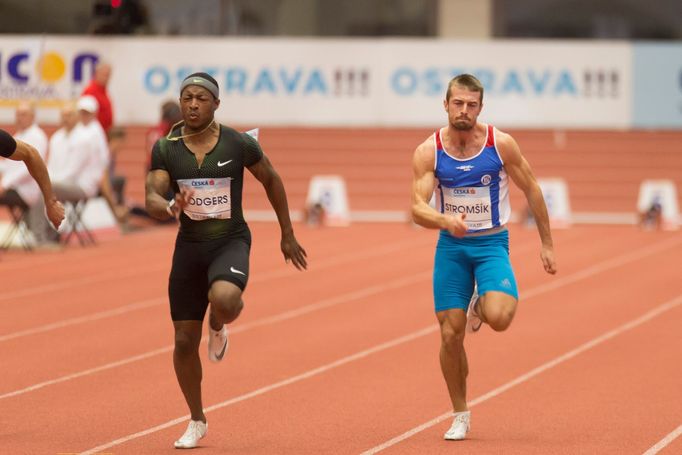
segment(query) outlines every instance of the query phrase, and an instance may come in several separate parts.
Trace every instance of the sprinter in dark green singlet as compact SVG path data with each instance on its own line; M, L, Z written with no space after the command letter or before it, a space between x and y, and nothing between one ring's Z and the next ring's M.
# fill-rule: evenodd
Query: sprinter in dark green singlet
M282 181L254 138L214 122L214 113L220 103L218 83L207 73L195 73L185 78L181 86L180 101L183 118L182 124L173 128L167 137L157 141L152 152L152 165L146 181L146 208L151 215L160 219L179 218L180 227L176 242L169 282L170 309L175 331L174 365L177 378L191 413L191 419L185 433L175 443L175 448L194 448L208 430L201 397L201 363L198 353L204 317L210 302L208 356L212 362L221 361L227 349L227 325L238 317L243 306L242 295L248 281L251 235L242 213L242 195L244 168L248 169L263 186L277 216L282 233L281 248L284 258L300 270L307 268L306 254L295 238L289 215L286 195ZM164 198L170 188L175 192L175 198L169 201Z
M244 169L258 163L263 157L263 153L257 141L246 133L241 133L223 125L219 125L218 141L212 150L206 154L200 167L194 154L190 151L182 140L173 140L181 135L181 126L170 131L169 138L162 138L156 143L152 152L152 170L163 169L171 176L171 186L176 195L183 189L196 193L189 199L189 204L180 215L180 227L179 236L186 240L199 241L230 237L242 237L249 242L249 232L242 213L242 194ZM219 196L201 196L203 190ZM220 194L220 188L225 189L227 194ZM220 187L219 182L227 185Z

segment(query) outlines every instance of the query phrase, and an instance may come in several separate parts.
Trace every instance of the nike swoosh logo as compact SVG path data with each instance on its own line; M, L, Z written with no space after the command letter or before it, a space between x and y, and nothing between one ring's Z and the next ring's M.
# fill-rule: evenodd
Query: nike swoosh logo
M218 161L217 165L220 167L224 166L231 162L232 161L234 160L229 160L225 162L222 162Z
M226 338L225 343L221 351L221 352L216 355L217 360L221 360L223 357L225 353L227 346L227 340Z
M239 275L247 276L243 272L238 270L231 266L230 269L231 272L237 274L241 274Z

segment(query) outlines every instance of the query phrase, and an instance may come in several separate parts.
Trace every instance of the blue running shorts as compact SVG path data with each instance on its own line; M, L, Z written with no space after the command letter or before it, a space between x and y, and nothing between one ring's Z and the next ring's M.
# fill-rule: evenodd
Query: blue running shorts
M518 300L518 292L515 278L509 257L509 232L505 230L494 234L457 238L451 235L446 231L441 231L436 248L433 277L433 288L435 308L436 312L452 309L461 309L466 311L476 282L480 296L489 291L499 291L510 295Z

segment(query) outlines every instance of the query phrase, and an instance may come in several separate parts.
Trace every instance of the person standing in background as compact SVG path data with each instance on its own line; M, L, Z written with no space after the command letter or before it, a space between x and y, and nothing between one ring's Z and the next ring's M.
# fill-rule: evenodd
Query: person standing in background
M91 95L97 100L99 108L97 114L97 118L106 134L114 123L112 103L107 92L107 88L111 75L112 69L110 64L106 62L100 61L96 65L93 77L89 83L84 89L80 96Z

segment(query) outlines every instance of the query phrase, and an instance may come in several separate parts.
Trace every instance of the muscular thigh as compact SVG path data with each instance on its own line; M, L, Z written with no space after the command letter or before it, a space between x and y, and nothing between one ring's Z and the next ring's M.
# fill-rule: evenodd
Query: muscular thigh
M440 312L445 310L458 309L466 310L474 288L474 280L473 267L466 251L466 246L456 239L441 235L436 248L433 277L433 288L435 311Z
M518 295L517 284L509 256L508 249L508 237L506 232L493 235L478 244L477 247L470 252L474 268L474 272L478 288L478 292L482 295L492 291L496 291L511 296L518 301Z
M207 280L208 260L204 242L190 242L177 238L169 281L169 298L172 321L203 320L208 304L208 284Z

